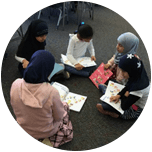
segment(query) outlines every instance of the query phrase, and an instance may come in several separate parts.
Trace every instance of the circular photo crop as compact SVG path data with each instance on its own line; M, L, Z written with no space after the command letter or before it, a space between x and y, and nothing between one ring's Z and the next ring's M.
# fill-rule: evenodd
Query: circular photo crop
M60 150L77 151L88 150L92 150L109 146L130 129L139 118L145 108L150 90L151 73L148 54L141 37L135 29L120 15L101 4L79 1L66 1L60 3L52 4L38 11L32 15L21 24L17 28L10 40L4 53L2 60L1 81L3 94L9 110L16 122L17 126L21 126L22 137L27 136L26 140L29 140L37 145L40 144L49 148L56 148ZM16 131L16 140L23 140L17 138L19 133ZM129 137L136 139L133 134ZM15 138L9 136L8 138Z

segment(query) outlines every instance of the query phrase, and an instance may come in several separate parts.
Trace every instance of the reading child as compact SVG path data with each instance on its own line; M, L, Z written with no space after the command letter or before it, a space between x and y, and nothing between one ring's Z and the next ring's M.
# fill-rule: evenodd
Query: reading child
M116 52L113 56L107 63L108 64L105 64L104 68L106 69L110 69L113 73L113 75L109 78L116 81L121 84L125 85L126 84L126 80L124 79L118 66L120 59L120 58L129 53L134 54L136 54L138 48L139 42L139 40L133 33L127 32L122 34L117 38L117 43L118 41L116 48ZM106 85L102 84L104 85L100 84L102 85L99 85L99 89L104 93L105 93Z
M86 24L79 26L78 33L76 34L70 34L70 38L69 43L67 50L67 57L71 63L75 66L75 68L67 65L65 65L65 70L72 74L81 75L79 76L89 77L90 74L95 70L96 66L88 67L86 68L82 66L82 65L78 63L76 59L82 57L84 57L87 50L89 51L91 56L91 60L97 61L96 60L95 55L95 51L93 45L92 39L93 35L93 30L91 26Z
M40 19L39 19L32 21L29 26L18 48L17 52L15 56L15 58L19 63L18 68L22 76L24 71L28 65L29 63L29 61L34 52L38 51L39 50L44 50L45 48L47 35L48 33L48 27L46 22ZM69 73L64 72L64 70L63 70L59 72L63 74L62 75L68 78ZM65 66L63 65L62 65L63 67Z
M132 54L128 54L121 57L119 63L119 67L122 73L122 76L126 79L128 79L128 81L124 88L115 96L111 96L110 101L110 102L114 102L117 104L120 98L121 100L121 107L124 112L123 114L118 113L116 110L106 103L102 102L101 104L97 104L97 108L102 114L109 115L113 117L118 118L119 116L124 119L137 119L141 113L146 103L148 96L150 88L150 85L149 80L142 61L134 55Z
M46 43L46 39L48 32L48 27L45 21L39 19L37 20L32 21L27 30L19 46L15 56L16 60L19 61L19 65L18 68L22 76L23 76L23 72L25 68L26 68L29 63L29 61L34 52L36 52L38 50L44 50L45 48Z
M10 101L16 116L16 120L23 129L33 137L37 139L41 139L48 138L55 148L64 143L71 141L73 137L73 131L71 122L68 114L69 110L69 106L61 101L58 91L48 82L48 78L49 74L53 71L55 60L51 53L43 50L39 50L34 53L31 58L28 65L23 74L23 79L17 78L13 83L11 87L10 96Z

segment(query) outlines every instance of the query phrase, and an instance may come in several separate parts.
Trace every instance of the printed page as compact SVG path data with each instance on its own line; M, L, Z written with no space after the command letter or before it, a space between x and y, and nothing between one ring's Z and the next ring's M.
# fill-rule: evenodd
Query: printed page
M121 85L122 84L115 83L111 81L109 81L108 86L106 90L105 96L104 94L100 99L101 100L107 103L113 107L117 110L122 114L125 112L121 109L121 101L120 99L118 103L112 102L110 102L110 97L113 96L117 95L125 86Z
M51 85L57 89L60 95L61 102L62 101L66 98L66 97L69 92L69 89L65 86L59 83L55 82Z
M90 57L81 57L83 58L79 58L77 59L78 63L79 63L85 67L89 67L97 65L96 64L93 60L92 62ZM61 55L62 59L64 64L66 64L70 66L75 67L72 63L71 65L71 63L68 59L67 56L66 56L62 54Z
M80 112L80 111L84 104L86 99L88 98L85 96L84 96L70 92L69 92L64 101L65 102L67 102L71 110L78 112Z
M79 58L77 59L78 63L79 63L85 67L89 67L97 65L96 64L93 60L92 62L90 57L81 57L83 58Z
M76 67L68 60L67 56L66 56L62 54L61 53L61 57L62 59L64 64L74 67Z

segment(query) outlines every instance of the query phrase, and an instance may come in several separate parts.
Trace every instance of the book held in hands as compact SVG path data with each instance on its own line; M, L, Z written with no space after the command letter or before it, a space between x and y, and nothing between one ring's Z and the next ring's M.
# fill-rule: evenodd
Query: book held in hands
M109 81L105 94L99 99L105 102L110 105L122 114L124 113L124 112L121 107L121 99L116 103L112 101L111 103L110 101L110 97L113 96L117 95L125 86L112 81Z
M113 74L109 69L105 70L104 67L104 63L101 63L99 67L93 72L89 78L90 78L90 79L99 90L98 85L100 84L104 84Z
M92 62L90 57L80 57L82 58L78 58L77 61L78 63L85 67L89 67L97 65L96 64L93 60ZM66 56L62 54L61 55L61 56L63 63L70 66L75 67L68 59L67 56Z
M62 101L67 102L69 106L70 110L77 111L75 112L80 112L80 111L84 104L87 98L87 96L80 95L75 93L69 92L69 89L64 85L57 82L53 82L51 85L57 89L60 95L61 102Z

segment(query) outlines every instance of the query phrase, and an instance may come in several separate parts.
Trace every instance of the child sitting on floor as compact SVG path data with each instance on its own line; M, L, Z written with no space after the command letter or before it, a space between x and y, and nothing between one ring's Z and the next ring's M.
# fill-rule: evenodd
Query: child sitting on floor
M132 54L127 54L120 59L119 63L119 67L121 71L124 78L127 79L128 79L128 81L124 88L115 96L111 96L110 101L111 102L115 102L117 105L117 101L118 103L120 98L121 100L121 107L123 111L124 109L124 114L121 114L116 110L108 104L102 101L101 103L97 104L97 107L98 111L102 113L102 114L109 115L115 118L122 117L120 118L127 119L137 119L141 113L146 103L149 93L150 87L150 83L146 72L142 61L134 55Z
M19 45L18 49L15 55L15 59L19 62L18 68L21 75L23 78L23 73L27 66L28 66L29 62L29 61L31 57L36 51L41 50L45 50L46 40L48 32L48 26L46 22L40 19L35 19L37 20L32 21L28 27L28 28L20 44ZM64 69L65 68L63 64L60 64L63 68L57 73L53 76L54 81L55 80L63 77L67 79L69 78L69 74L66 70L65 72Z
M61 101L59 93L48 81L48 77L53 70L55 62L54 58L50 52L42 50L37 50L32 56L30 60L28 65L24 71L23 75L23 79L17 78L13 83L11 87L10 96L10 101L14 111L18 124L29 134L36 139L41 139L48 138L54 147L58 147L63 144L72 140L73 136L73 128L70 120L69 119L69 108L68 104Z
M90 74L95 70L96 66L88 67L86 68L82 66L82 65L78 63L76 59L82 57L84 57L87 50L89 51L91 56L91 60L96 61L95 55L95 51L93 45L92 39L93 35L93 30L91 26L90 25L84 24L79 27L78 32L77 34L70 34L70 38L69 43L67 50L67 57L71 63L76 67L74 68L70 66L66 65L65 66L65 70L72 74L78 75L80 76L89 77Z
M120 58L129 53L129 54L131 53L132 54L136 54L138 48L139 42L139 40L133 33L127 32L122 34L118 37L117 42L118 42L116 48L116 52L113 56L107 63L108 64L105 64L104 68L106 69L110 69L113 73L113 75L109 78L116 81L121 84L125 85L126 84L126 80L124 79L118 66L120 59ZM102 84L100 84L99 86L100 92L101 90L104 94L105 93L106 85Z

